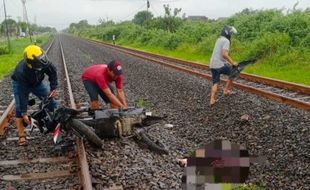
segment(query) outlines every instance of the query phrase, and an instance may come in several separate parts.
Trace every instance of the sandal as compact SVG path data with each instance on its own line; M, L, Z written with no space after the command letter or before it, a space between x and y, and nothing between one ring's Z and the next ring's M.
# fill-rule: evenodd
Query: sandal
M236 94L236 92L233 92L229 90L230 91L224 92L223 91L223 95L228 96Z
M20 136L19 139L19 146L25 146L26 144L26 136Z

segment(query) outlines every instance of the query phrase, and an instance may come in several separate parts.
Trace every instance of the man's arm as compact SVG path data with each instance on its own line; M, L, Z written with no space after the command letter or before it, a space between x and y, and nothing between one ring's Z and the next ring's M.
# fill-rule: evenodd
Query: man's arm
M120 101L111 91L108 87L107 89L104 89L102 90L109 99L111 103L120 108L126 107L120 102Z
M56 89L58 84L57 79L57 71L56 67L52 64L50 64L47 69L46 72L47 76L48 74L50 85L50 91L52 91Z
M125 95L123 89L117 89L118 97L121 103L126 107L127 107L127 105Z
M222 49L222 55L225 60L231 65L234 65L234 63L230 56L228 54L228 50L224 49Z

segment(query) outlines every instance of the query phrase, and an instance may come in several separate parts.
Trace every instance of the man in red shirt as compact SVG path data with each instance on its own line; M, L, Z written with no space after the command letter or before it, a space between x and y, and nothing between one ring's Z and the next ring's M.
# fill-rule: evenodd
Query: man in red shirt
M98 94L106 103L110 103L111 108L123 108L127 107L125 96L123 89L123 79L121 62L118 60L112 60L108 65L102 64L98 64L90 66L86 68L82 75L83 84L90 97L91 102L90 109L99 109ZM114 90L112 86L114 80L117 91L117 96L114 95Z

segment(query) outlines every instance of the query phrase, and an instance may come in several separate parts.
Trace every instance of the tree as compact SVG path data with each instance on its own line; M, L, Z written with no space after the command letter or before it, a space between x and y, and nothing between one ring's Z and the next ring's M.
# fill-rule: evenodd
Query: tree
M152 19L153 18L153 14L151 12L147 11L141 11L139 12L135 15L133 21L132 19L133 23L134 23L138 25L142 25L141 26L145 24L147 21Z
M169 5L170 4L164 4L163 6L165 11L165 15L164 17L159 19L159 24L160 28L161 28L167 31L172 32L176 32L177 28L182 24L182 19L176 16L181 12L181 8L175 8L173 12L173 16L171 12L172 10Z
M165 4L163 5L165 12L165 16L170 17L171 15L171 9L169 5L170 4ZM180 13L182 9L180 8L174 8L173 15L173 17L177 17L179 13Z
M22 32L28 32L26 31L27 29L27 23L25 22L19 22L18 24Z
M77 23L77 27L83 28L87 28L91 25L89 25L87 20L82 20Z
M8 27L8 32L10 36L15 35L16 35L18 31L18 27L16 21L12 19L7 19L7 20L2 22L1 27L1 33L5 33L6 29L6 22Z

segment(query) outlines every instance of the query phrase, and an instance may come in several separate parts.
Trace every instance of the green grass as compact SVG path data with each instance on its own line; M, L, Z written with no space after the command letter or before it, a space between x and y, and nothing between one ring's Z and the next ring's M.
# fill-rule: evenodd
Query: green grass
M148 104L146 100L142 99L136 99L134 102L136 106L143 108L148 111L152 110L150 105Z
M31 44L29 38L24 38L20 39L15 39L11 41L11 51L9 54L1 55L0 56L0 80L2 80L4 76L8 75L14 69L16 65L23 57L23 51L26 46ZM39 43L36 44L40 46L48 41L48 36L40 36L36 38ZM0 45L6 45L7 43L2 41Z
M142 46L138 44L131 44L122 43L118 44L121 45L125 47L132 48L143 51L145 51L149 52L166 56L173 57L186 60L192 61L204 64L208 64L209 60L210 60L210 56L203 55L199 54L196 53L194 47L187 47L187 49L181 47L176 50L172 51L159 48L146 46Z
M278 79L291 82L307 85L310 85L310 70L308 65L308 67L296 64L291 64L284 66L277 66L266 63L259 63L255 65L247 68L245 71L248 73L254 74L271 78Z
M248 185L243 185L239 187L235 188L232 189L234 190L265 190L265 188L260 187L256 185L250 184L246 184Z

